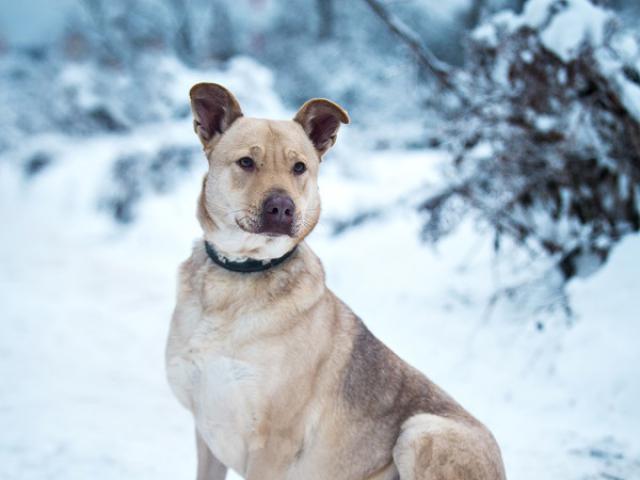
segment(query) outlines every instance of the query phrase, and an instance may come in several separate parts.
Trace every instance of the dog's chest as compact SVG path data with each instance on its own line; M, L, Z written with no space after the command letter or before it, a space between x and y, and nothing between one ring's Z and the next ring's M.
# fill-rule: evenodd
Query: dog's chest
M260 438L257 432L265 407L265 403L275 387L272 383L277 376L272 372L268 362L259 362L240 351L234 351L232 356L229 348L215 341L204 342L200 336L195 342L193 338L180 339L176 338L170 342L167 359L167 370L169 381L174 392L183 405L192 411L198 430L217 458L227 465L239 471L243 471L247 453Z

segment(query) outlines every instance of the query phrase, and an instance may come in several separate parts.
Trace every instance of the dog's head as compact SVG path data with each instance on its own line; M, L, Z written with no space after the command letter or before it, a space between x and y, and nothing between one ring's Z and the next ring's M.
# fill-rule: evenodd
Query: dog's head
M194 86L190 92L195 131L203 145L209 164L209 170L204 180L198 211L198 217L207 238L223 253L232 257L274 258L284 254L308 235L317 223L320 212L320 201L317 183L319 165L323 155L335 142L340 123L349 123L349 116L339 105L324 99L312 99L305 103L291 121L277 121L244 117L238 102L228 90L217 84L201 83Z

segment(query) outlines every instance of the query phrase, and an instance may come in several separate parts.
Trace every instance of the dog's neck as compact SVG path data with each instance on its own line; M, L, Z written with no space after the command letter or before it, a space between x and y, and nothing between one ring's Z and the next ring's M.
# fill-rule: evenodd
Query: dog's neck
M260 260L262 259L247 258L240 260L233 260L223 255L215 248L213 244L205 240L204 242L207 255L215 264L229 271L240 273L252 273L263 272L273 268L281 264L291 257L297 249L297 245L280 257Z

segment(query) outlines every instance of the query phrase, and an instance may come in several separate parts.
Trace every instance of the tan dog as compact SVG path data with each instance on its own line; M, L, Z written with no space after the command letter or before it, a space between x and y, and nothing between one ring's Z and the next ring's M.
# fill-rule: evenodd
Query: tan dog
M171 325L166 356L169 382L181 403L193 413L197 432L198 480L222 480L230 467L248 480L499 480L505 478L500 451L489 431L426 377L399 358L369 332L360 319L326 287L321 263L303 240L318 222L320 207L317 179L322 155L334 144L340 123L350 122L344 110L328 100L316 99L306 102L291 122L245 118L234 96L219 84L197 84L190 92L195 127L209 162L197 212L204 234L180 269L177 302Z

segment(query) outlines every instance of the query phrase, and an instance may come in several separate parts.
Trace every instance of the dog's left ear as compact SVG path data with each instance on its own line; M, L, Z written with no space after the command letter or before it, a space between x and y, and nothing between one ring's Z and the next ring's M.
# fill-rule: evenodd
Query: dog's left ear
M349 116L345 110L337 104L325 99L311 99L303 105L294 117L294 121L300 124L315 147L320 157L335 144L337 133L341 123L346 124L350 122Z

